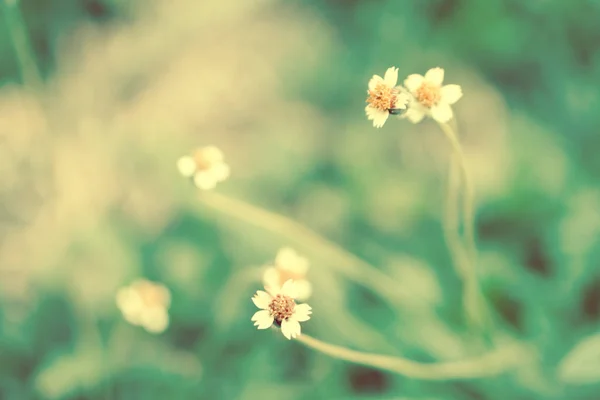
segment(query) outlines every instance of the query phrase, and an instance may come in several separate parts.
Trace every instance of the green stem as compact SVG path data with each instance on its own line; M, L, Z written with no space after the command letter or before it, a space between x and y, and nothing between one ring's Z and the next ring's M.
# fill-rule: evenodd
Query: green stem
M433 363L422 363L399 357L395 357L357 351L324 342L302 333L296 340L315 350L335 358L362 365L388 371L416 379L434 380L470 379L494 376L510 369L526 358L527 349L522 344L512 344L477 357L457 361Z
M264 229L289 240L302 248L306 252L318 254L326 259L330 259L332 267L336 268L338 272L350 279L400 303L415 298L413 294L403 292L393 280L382 271L341 247L293 220L286 217L233 198L228 197L213 191L203 191L199 197L200 201L207 206L233 217Z
M477 255L474 231L474 192L472 183L467 168L463 151L457 136L449 125L440 123L440 128L452 146L454 153L454 158L459 164L461 179L464 187L463 204L464 232L468 248L468 252L474 264L476 261Z
M463 304L471 324L481 328L486 324L486 314L478 281L476 265L477 253L474 231L474 192L460 143L454 131L449 125L440 123L440 128L452 146L453 152L450 165L444 222L444 233L449 246L452 258L457 268L457 272L461 277L464 283ZM458 195L459 185L456 181L456 171L458 167L464 191L462 198L463 225L466 243L466 252L461 244L458 217Z
M20 67L22 80L25 85L35 90L39 89L42 83L42 79L37 64L26 27L20 11L18 0L0 0L3 4L3 8L7 27L16 55Z

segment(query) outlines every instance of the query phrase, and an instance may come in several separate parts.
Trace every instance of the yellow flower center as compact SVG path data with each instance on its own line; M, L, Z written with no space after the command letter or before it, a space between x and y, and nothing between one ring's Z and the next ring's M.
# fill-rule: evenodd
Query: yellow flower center
M295 281L299 280L304 279L304 275L285 269L276 269L279 274L279 285L282 286L286 281L291 279Z
M197 170L201 171L210 169L210 168L212 164L208 158L206 156L204 149L199 149L197 150L196 150L193 156L194 161L196 165Z
M153 284L149 282L143 282L138 284L138 286L136 289L138 294L141 298L146 307L161 307L166 305L167 301L164 291L157 287Z
M397 97L398 91L395 89L388 86L384 83L378 83L374 90L368 90L367 92L369 95L366 101L369 104L374 108L383 111L388 111L395 108Z
M428 82L423 82L421 86L416 90L415 96L418 102L424 106L429 108L436 104L440 101L441 97L441 93L440 86L432 84Z
M269 310L271 314L275 320L278 324L292 316L296 305L294 300L290 297L279 294L280 295L275 296L269 305Z

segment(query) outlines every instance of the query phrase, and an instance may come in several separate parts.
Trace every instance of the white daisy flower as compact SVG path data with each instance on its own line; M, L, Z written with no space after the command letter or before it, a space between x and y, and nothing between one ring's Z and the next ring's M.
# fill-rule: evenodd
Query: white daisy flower
M198 188L205 190L213 189L217 183L221 182L227 179L230 173L230 168L223 160L223 154L220 149L214 146L208 146L199 149L191 156L185 156L180 158L177 163L178 170L184 177L192 177L195 184Z
M134 282L129 286L121 288L117 293L116 298L116 302L125 320L133 325L140 326L152 333L161 333L168 327L169 321L168 308L170 307L171 297L169 290L164 286L160 284L141 279Z
M304 322L309 320L312 313L312 308L306 304L295 304L296 292L295 285L293 280L287 280L281 287L276 289L272 288L267 289L270 293L258 290L252 300L257 307L261 309L252 316L251 320L258 329L266 329L275 324L280 327L283 335L290 340L300 335L301 331L300 322Z
M398 69L394 67L389 67L386 72L384 78L375 75L370 79L367 92L369 97L365 100L368 104L365 109L368 119L373 121L373 126L379 128L383 126L390 114L397 114L398 110L405 109L410 96L400 90L396 86L398 78Z
M312 295L312 284L306 279L306 275L309 268L309 264L307 259L298 255L295 250L287 247L279 250L277 254L273 265L268 266L263 275L263 283L265 287L281 287L286 281L290 279L294 280L296 291L296 299L303 301L307 300Z
M410 75L405 79L404 84L407 89L412 95L408 110L402 116L402 118L408 118L411 122L416 123L420 122L426 115L441 123L448 122L453 116L453 112L450 106L458 101L462 96L462 90L460 86L455 84L446 85L442 86L444 78L444 70L438 67L428 70L425 76L414 74Z

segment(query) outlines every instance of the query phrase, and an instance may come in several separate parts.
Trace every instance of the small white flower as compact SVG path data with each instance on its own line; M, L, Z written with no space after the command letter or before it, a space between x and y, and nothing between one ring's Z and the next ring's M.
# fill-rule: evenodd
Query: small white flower
M414 123L418 123L427 115L439 122L444 123L449 121L453 116L453 112L450 106L458 101L462 96L462 90L460 86L455 84L446 85L442 86L444 78L444 70L438 67L428 70L425 76L414 74L410 75L405 79L404 84L408 90L412 95L408 110L402 115L402 118L407 118Z
M257 307L262 310L257 312L252 316L251 320L258 329L266 329L275 324L280 327L283 335L290 340L300 335L301 331L300 322L304 322L309 320L312 313L312 308L306 304L296 304L294 300L296 297L296 290L293 280L288 280L281 287L276 289L272 288L267 289L270 293L258 290L252 300Z
M178 170L184 177L192 177L195 184L198 188L205 190L213 189L217 183L221 182L227 179L230 173L230 168L223 160L223 154L216 146L208 146L199 149L191 156L185 156L180 158L177 163Z
M169 290L160 284L141 279L134 282L129 286L123 287L117 292L116 301L118 307L123 315L124 319L133 325L140 326L152 333L161 333L168 327L169 321L168 309L170 305L171 297Z
M287 247L279 250L275 259L274 265L268 266L263 275L263 283L265 287L279 287L289 279L294 280L296 291L296 299L303 301L307 300L312 294L312 284L306 279L306 275L309 268L309 264L307 259L297 254L295 250Z
M410 96L405 93L400 91L396 86L398 78L398 69L394 67L389 67L386 72L384 78L375 75L370 79L367 92L368 96L366 100L368 104L365 109L368 119L373 121L373 126L379 128L383 126L390 114L395 114L396 110L405 109Z

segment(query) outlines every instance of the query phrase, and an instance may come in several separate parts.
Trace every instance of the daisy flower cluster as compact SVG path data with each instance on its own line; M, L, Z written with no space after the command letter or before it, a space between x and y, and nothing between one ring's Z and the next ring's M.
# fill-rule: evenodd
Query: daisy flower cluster
M125 320L133 325L142 327L147 331L151 333L161 333L168 327L169 321L168 310L170 306L171 298L170 291L163 285L143 279L135 280L131 285L122 288L117 292L116 299L117 306L121 312Z
M229 177L230 171L229 165L225 163L223 154L220 149L214 146L207 146L198 149L191 155L181 157L177 162L177 167L179 171L183 176L192 178L194 183L199 189L206 190L212 189L216 187L217 183L224 181Z
M390 115L396 115L413 123L418 123L427 116L442 124L452 119L453 113L451 106L462 97L462 90L460 86L455 84L443 85L444 77L444 70L438 67L430 69L424 75L416 74L409 75L404 81L404 86L398 85L398 69L390 66L383 77L375 74L368 82L366 114L368 119L373 121L373 126L379 128L383 126Z
M260 309L252 316L251 320L258 329L267 329L274 325L280 327L283 335L290 340L297 337L301 334L301 328L300 323L309 320L312 313L312 308L307 304L296 304L297 293L294 281L290 279L284 283L281 287L269 287L266 291L258 290L252 299L253 303Z

